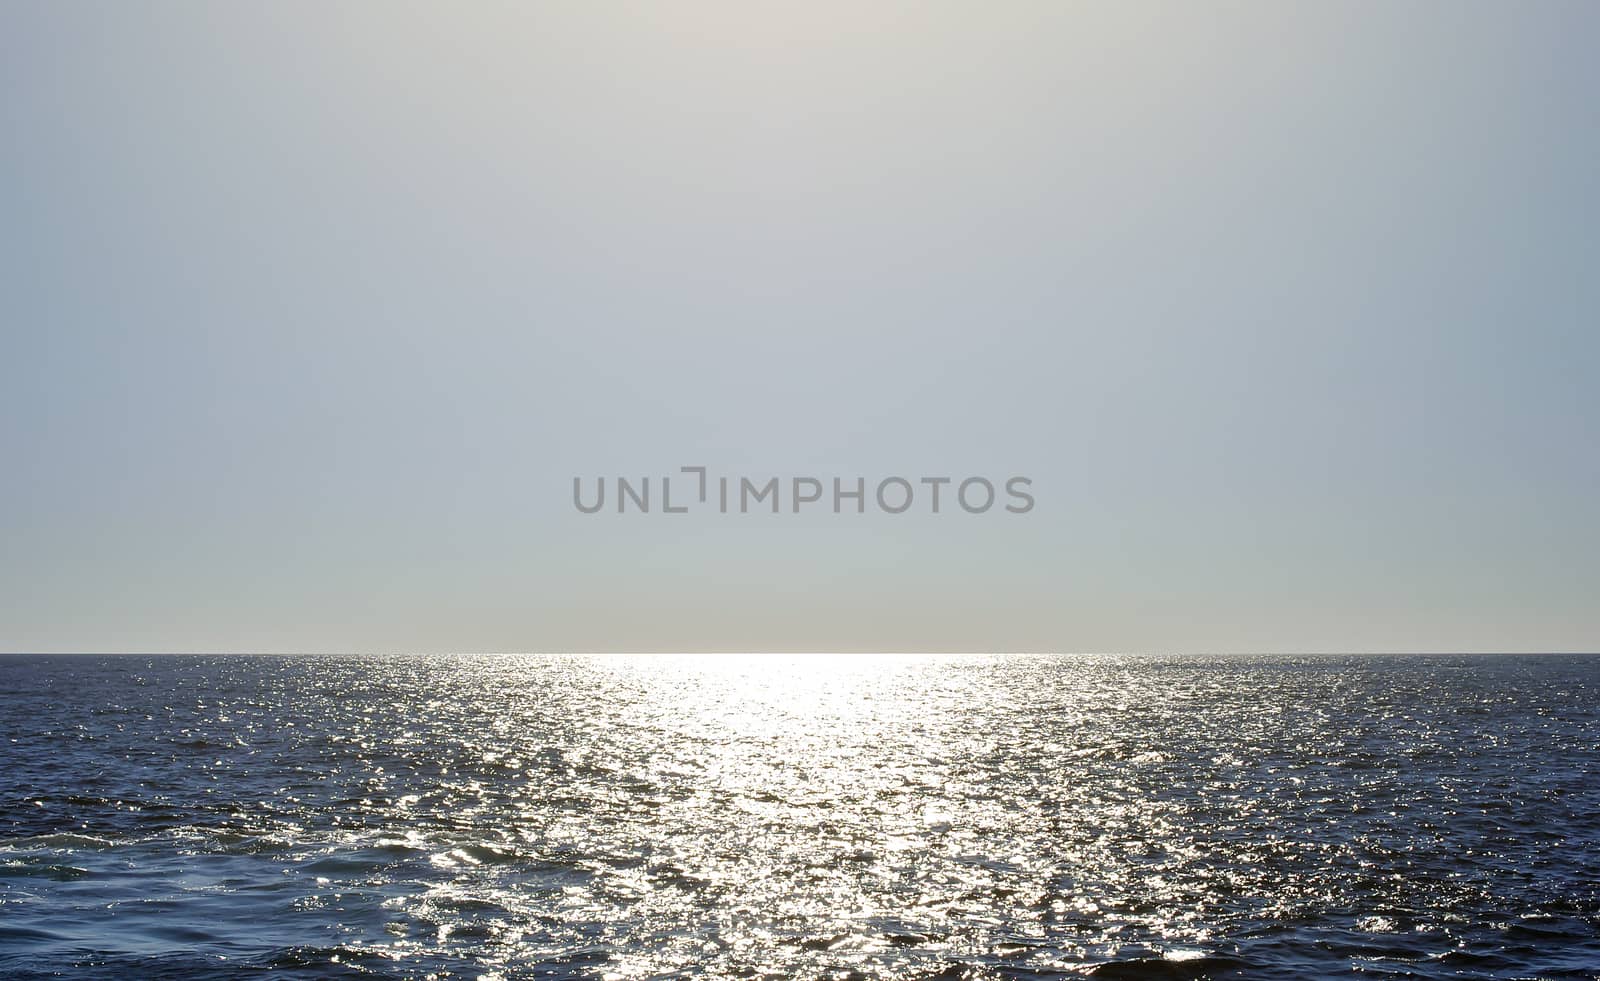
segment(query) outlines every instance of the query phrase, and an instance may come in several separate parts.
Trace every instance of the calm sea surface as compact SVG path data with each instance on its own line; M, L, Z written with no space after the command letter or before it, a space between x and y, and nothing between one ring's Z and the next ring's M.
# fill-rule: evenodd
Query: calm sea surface
M322 657L0 657L0 977L212 978L268 969L287 977L482 977L1117 978L1280 977L1600 977L1600 657L1167 658L1163 657Z

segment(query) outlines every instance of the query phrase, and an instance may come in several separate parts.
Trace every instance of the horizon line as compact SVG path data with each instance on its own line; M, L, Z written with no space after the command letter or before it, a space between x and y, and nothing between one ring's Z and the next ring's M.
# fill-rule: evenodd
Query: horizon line
M164 657L245 656L282 657L461 656L675 656L694 655L717 656L1041 656L1070 657L1127 656L1236 657L1290 656L1301 657L1365 656L1447 657L1452 656L1600 656L1600 650L1507 650L1321 649L1145 650L1112 649L1104 650L914 650L910 649L802 650L691 649L496 650L390 649L292 650L253 650L183 649L179 650L144 650L0 651L0 657L54 656L69 657Z

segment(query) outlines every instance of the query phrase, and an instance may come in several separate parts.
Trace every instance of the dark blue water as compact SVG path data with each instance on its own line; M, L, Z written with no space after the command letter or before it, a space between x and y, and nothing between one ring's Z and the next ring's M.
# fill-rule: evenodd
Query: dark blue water
M129 657L0 658L0 977L230 977L260 969L300 977L686 977L935 978L1446 977L1600 977L1600 659L1568 657L1256 658L1003 657L775 658L397 657L393 658Z

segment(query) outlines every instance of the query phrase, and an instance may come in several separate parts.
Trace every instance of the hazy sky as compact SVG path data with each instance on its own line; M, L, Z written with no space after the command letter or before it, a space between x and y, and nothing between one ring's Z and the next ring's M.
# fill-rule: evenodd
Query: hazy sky
M0 3L0 650L1592 650L1600 648L1600 5L1592 3L1032 3ZM572 476L657 475L693 464L749 475L1031 477L1037 505L1029 514L580 515L571 504Z

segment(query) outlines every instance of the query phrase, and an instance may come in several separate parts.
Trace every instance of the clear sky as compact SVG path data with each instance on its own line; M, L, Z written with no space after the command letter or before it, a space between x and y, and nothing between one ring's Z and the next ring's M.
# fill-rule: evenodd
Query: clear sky
M0 3L0 650L1594 650L1600 647L1600 57L1600 4L1535 2L397 4ZM1031 476L1037 507L1025 514L580 515L571 504L572 477L659 475L693 463L746 474Z

